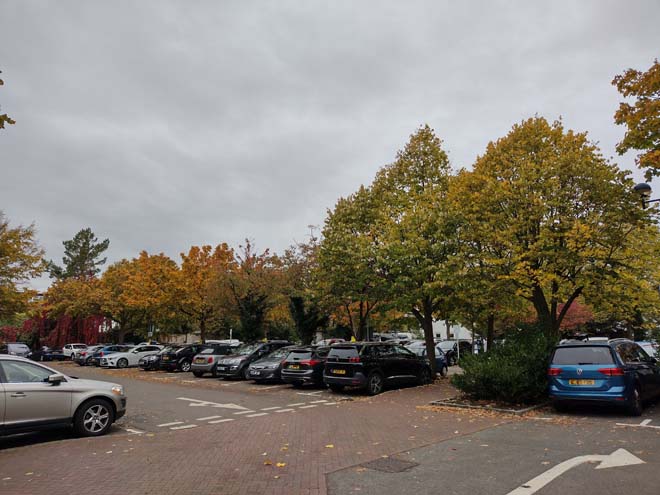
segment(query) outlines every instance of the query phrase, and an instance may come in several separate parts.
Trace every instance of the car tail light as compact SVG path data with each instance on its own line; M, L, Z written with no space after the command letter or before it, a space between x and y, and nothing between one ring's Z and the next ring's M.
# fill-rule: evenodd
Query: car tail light
M103 357L104 356L104 352L102 350L100 353L100 357Z
M316 365L321 363L323 361L312 359L308 360L304 360L299 362L301 364L306 365L312 367Z
M624 376L624 371L623 369L618 367L613 367L615 368L604 368L598 369L598 372L605 375L610 376Z
M349 357L349 359L348 361L352 363L359 363L361 362L360 357Z
M562 372L562 368L549 368L548 371L548 376L559 376Z
M87 353L85 352L81 352L81 356L83 357L86 356Z
M213 363L214 358L212 357L208 357L207 359L207 363Z

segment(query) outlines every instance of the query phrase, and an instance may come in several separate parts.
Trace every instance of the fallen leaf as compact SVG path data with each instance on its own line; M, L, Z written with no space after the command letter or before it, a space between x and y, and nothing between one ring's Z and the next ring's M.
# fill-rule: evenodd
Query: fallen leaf
M332 444L329 444L325 445L325 448L334 448L334 445Z
M35 474L32 472L26 472L25 475L27 476Z
M272 465L272 461L269 460L265 460L267 461L264 461L264 465Z
M277 464L276 462L276 466L282 468L280 467L285 467L286 465L286 463L280 462L278 462Z

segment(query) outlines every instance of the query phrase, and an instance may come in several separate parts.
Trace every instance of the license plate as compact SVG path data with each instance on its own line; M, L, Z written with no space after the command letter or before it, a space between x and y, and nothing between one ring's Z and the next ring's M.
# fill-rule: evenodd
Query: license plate
M346 370L344 369L333 369L331 370L333 374L341 375L345 375L346 374Z
M197 358L196 360L195 358L195 363L202 364L206 361L205 360L204 358Z
M163 356L162 359L164 361L169 361L170 359L170 357L168 356Z
M288 366L288 369L297 370L301 369L300 368L300 365L296 364L292 364Z
M250 370L250 374L253 375L260 375L260 371L256 370Z
M595 385L595 380L581 379L570 379L569 382L570 385L579 385L583 386L588 385Z
M227 369L227 367L223 366L219 366L218 369L220 371L226 371Z

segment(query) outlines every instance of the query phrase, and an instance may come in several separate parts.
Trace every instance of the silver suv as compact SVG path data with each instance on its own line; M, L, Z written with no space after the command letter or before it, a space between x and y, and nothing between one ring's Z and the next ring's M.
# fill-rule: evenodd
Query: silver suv
M73 378L62 374L55 370L24 358L0 354L0 435L6 435L22 432L72 425L77 434L84 436L97 436L105 434L110 428L113 422L123 416L126 410L126 397L122 386L114 383Z

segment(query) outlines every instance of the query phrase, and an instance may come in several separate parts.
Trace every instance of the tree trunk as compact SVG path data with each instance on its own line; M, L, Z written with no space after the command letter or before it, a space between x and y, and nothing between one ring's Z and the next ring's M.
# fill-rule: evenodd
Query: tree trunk
M435 345L433 331L433 316L432 301L427 295L422 301L421 308L413 307L412 312L417 319L424 332L424 337L426 348L427 358L429 359L432 371L432 376L435 377L436 370Z
M493 313L488 315L487 323L486 346L486 350L489 351L492 349L494 338L494 327L495 317Z
M205 318L201 318L199 323L200 331L200 338L203 345L206 341L206 320Z

